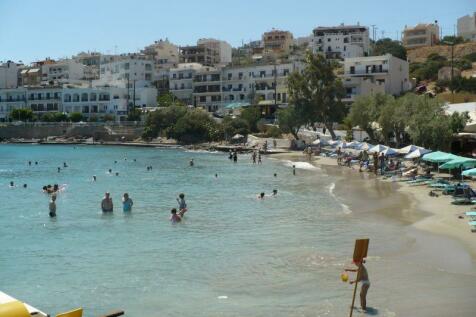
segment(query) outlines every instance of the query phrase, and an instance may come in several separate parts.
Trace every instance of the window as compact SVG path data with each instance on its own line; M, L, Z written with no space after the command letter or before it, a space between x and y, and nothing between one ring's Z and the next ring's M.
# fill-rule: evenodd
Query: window
M228 76L228 80L231 80L232 78L232 73L228 73L227 76Z
M173 73L172 76L173 79L176 79L176 73Z
M125 63L124 65L124 69L127 70L131 69L130 68L130 64L129 63Z
M238 75L239 79L241 80L243 78L243 74L241 71Z
M234 100L234 95L229 95L229 100L232 101Z
M200 96L199 100L201 101L199 102L206 102L206 96Z
M95 93L91 93L90 96L89 100L92 101L96 101L97 99L97 94Z
M147 71L151 71L152 69L152 68L151 64L146 64L145 67L146 72Z
M245 95L244 94L240 94L240 100L244 100L245 99Z
M71 102L71 95L69 94L65 94L64 97L64 102Z
M266 73L265 71L260 71L260 77L265 77Z
M82 93L81 97L81 101L88 101L88 94L86 93Z
M73 102L78 102L79 100L79 94L73 94Z
M46 94L46 99L50 99L50 94L48 91Z
M331 38L328 38L328 42L331 42Z
M355 66L351 66L350 69L350 74L355 74Z
M344 39L344 43L349 43L349 41L348 37L345 37Z
M150 81L152 78L151 74L150 73L146 73L145 76L145 80L146 80Z

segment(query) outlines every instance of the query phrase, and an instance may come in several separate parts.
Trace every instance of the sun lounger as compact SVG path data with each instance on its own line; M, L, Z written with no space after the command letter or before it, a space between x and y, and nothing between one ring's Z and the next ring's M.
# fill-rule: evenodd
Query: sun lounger
M476 211L470 211L465 213L467 217L469 217L472 221L476 221Z
M459 198L455 198L452 202L452 204L457 205L467 205L476 204L476 199L472 198L458 197Z
M468 222L468 223L471 228L471 231L474 232L476 232L476 221L472 221Z

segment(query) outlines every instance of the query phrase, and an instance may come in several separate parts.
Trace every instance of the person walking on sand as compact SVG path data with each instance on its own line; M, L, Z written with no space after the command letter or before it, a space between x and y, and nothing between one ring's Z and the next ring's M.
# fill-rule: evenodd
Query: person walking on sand
M379 153L375 152L373 154L373 167L375 175L377 175L378 167L378 154Z
M132 210L133 202L131 198L129 197L128 193L125 193L124 192L122 201L123 205L123 211L126 212L131 212Z
M113 202L109 192L106 192L104 197L101 203L101 208L103 212L113 212Z
M367 310L367 306L366 297L370 286L370 282L368 274L368 272L365 266L364 267L365 260L363 260L363 261L357 264L358 269L348 269L345 271L358 272L358 271L360 267L360 274L358 274L358 280L350 281L350 284L353 284L357 282L361 282L361 284L360 301L362 310L366 311Z
M384 153L381 153L379 158L380 164L380 174L383 175L385 170L385 157Z

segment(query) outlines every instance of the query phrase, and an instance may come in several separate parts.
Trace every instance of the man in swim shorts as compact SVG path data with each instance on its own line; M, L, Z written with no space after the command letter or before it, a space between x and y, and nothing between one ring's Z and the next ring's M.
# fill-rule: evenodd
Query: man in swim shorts
M113 202L109 192L106 192L104 197L101 203L101 208L103 212L113 212Z

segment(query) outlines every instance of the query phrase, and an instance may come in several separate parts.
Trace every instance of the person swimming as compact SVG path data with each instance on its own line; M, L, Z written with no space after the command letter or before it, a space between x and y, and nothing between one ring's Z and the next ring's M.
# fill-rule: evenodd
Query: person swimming
M115 176L119 176L119 173L117 172L116 171Z
M277 177L277 173L274 173L274 177Z
M60 173L61 169L60 167L57 167L57 172Z
M265 197L265 193L263 192L261 192L258 196L257 198L260 199L264 199Z
M113 212L113 202L109 192L106 192L104 197L101 203L101 208L103 212Z
M177 201L179 205L179 214L182 218L187 210L187 205L185 201L185 196L182 192L179 196L179 198L176 198Z
M109 174L112 174L112 169L110 169L108 170Z
M15 187L14 182L12 181L10 181L9 186L11 188Z
M64 161L63 166L64 168L68 167L67 163L65 162Z
M27 184L23 184L23 188L27 188Z
M93 175L93 180L95 183L97 179L96 175Z
M171 211L171 215L170 220L172 223L176 223L181 222L182 218L177 214L177 210L176 208L172 208Z
M54 184L53 188L53 192L58 192L59 190L59 185L58 184Z
M30 161L28 163L30 167L32 164L32 162Z
M38 163L39 162L35 161L35 165L38 165Z
M129 197L128 193L125 193L124 192L122 201L123 205L123 211L126 212L131 212L132 210L133 202L131 198Z
M273 189L273 193L272 196L277 196L278 192L278 190L277 189Z
M218 178L218 175L219 174L215 173L215 178Z
M49 216L52 218L56 217L56 195L52 195L49 204Z

